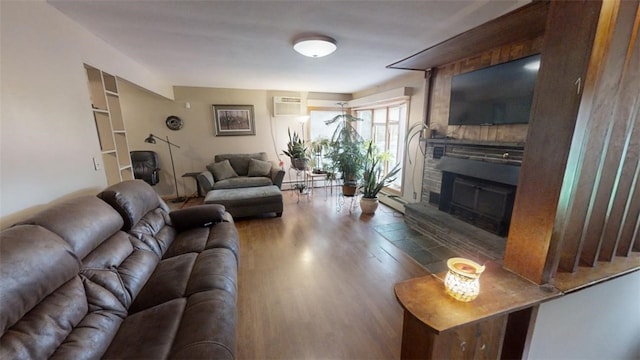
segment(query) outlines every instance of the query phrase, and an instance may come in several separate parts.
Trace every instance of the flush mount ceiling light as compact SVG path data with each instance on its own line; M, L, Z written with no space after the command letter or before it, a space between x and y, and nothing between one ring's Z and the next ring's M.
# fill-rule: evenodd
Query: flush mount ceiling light
M315 58L326 56L334 52L337 48L335 39L327 36L314 36L310 37L305 37L295 40L293 47L295 51L305 56Z

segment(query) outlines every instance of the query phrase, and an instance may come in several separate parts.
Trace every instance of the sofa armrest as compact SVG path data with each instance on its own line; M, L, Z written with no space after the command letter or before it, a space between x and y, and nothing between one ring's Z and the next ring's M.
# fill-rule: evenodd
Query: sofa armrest
M222 205L216 204L205 204L184 209L175 210L169 213L173 226L179 230L183 230L200 227L207 227L217 223L225 221L226 208Z
M278 187L280 189L285 175L285 171L284 171L277 166L273 165L270 172L272 183Z
M204 171L197 175L197 181L200 186L201 186L204 193L205 194L213 189L213 186L215 182L214 178L211 172L207 170Z

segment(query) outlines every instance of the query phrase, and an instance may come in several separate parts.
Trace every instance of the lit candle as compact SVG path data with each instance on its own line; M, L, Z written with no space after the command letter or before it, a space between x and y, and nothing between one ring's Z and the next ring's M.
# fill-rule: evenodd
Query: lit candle
M447 261L448 271L445 277L445 289L448 294L457 300L465 302L474 300L479 294L480 289L479 284L479 278L486 266L482 266L470 260L462 258L452 258Z

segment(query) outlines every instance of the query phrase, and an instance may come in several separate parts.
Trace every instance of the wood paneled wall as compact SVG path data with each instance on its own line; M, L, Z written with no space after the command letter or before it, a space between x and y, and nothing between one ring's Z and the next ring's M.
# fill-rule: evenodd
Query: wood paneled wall
M436 130L441 135L446 135L458 139L488 141L524 142L526 137L528 124L515 124L488 126L448 126L449 109L452 77L457 74L471 71L521 58L541 52L543 36L539 36L533 39L524 40L505 46L499 47L465 59L439 67L435 69L431 102L430 128Z

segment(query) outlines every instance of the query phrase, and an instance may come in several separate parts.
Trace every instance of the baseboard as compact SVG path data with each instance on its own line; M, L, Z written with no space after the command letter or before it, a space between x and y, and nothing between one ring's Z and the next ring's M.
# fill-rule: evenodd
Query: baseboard
M388 194L381 191L378 196L380 202L386 205L403 214L405 213L405 206L407 203L406 201L397 195Z

